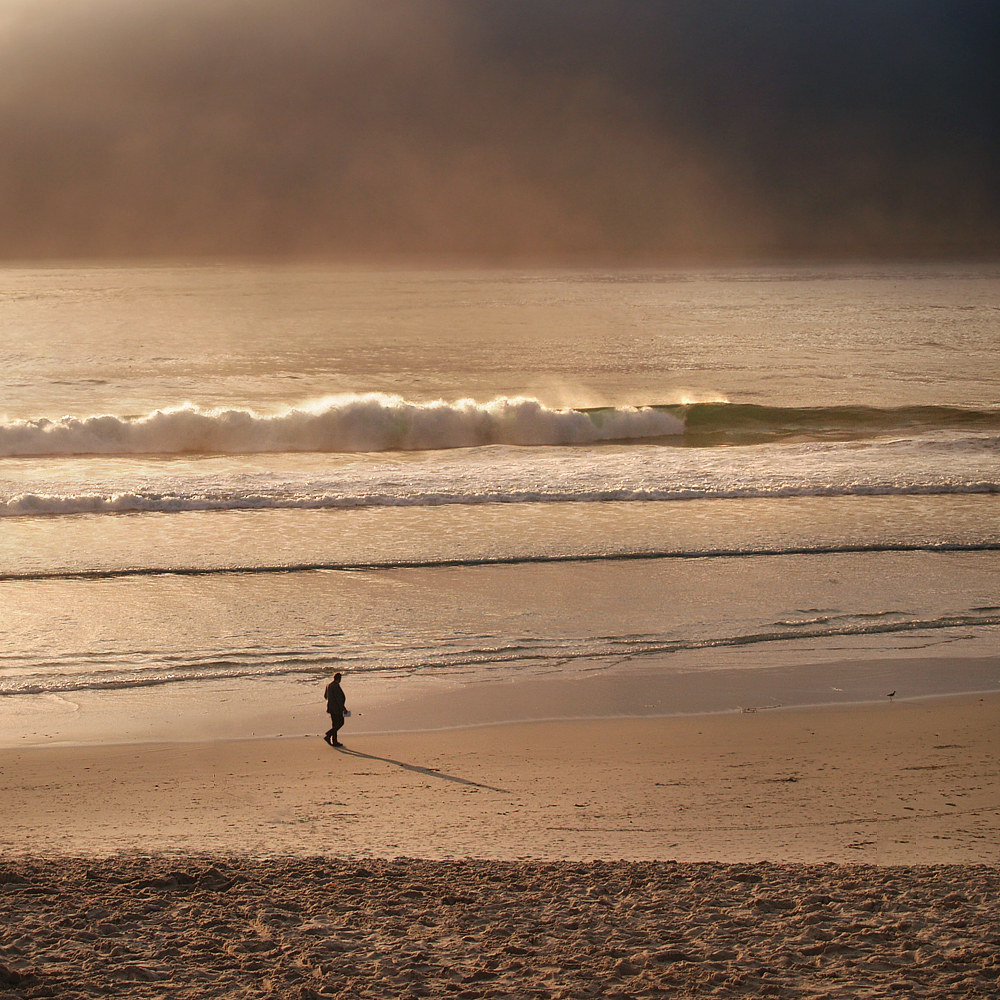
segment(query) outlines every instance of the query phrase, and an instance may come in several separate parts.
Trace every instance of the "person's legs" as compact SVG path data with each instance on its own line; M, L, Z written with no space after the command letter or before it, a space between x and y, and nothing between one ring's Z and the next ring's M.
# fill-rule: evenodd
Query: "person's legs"
M343 716L331 714L331 727L324 736L324 740L331 746L337 746L341 745L337 739L337 734L344 723Z

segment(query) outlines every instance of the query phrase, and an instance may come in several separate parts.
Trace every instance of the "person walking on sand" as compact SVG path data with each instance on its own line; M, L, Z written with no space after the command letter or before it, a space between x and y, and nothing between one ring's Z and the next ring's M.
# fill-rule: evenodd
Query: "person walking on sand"
M327 710L331 717L331 728L324 734L324 740L331 746L336 747L344 745L337 740L337 733L344 724L346 698L340 683L342 675L338 672L334 676L332 680L325 689L324 694L327 704Z

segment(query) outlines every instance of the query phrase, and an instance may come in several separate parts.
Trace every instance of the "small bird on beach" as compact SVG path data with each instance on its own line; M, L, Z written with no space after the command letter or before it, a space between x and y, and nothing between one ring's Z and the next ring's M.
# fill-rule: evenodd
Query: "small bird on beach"
M887 696L890 700L894 698L896 691L894 690L895 691L889 693Z

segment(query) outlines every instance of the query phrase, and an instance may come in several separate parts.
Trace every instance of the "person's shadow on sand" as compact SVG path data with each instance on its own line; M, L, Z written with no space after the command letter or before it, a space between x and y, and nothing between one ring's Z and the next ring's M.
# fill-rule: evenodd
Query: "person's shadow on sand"
M512 794L509 790L503 789L456 776L444 773L437 769L424 767L365 753L341 746L336 748L340 753L370 760L384 762L412 772L481 789L494 791L504 794Z

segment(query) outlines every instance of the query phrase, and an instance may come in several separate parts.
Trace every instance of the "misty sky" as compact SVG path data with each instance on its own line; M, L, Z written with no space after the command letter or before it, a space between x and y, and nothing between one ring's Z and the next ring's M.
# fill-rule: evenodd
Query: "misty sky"
M753 257L996 254L1000 249L1000 30L1000 3L955 0L164 0L0 0L0 256L9 259L109 256L328 255L338 259L463 258L486 262L670 261Z

